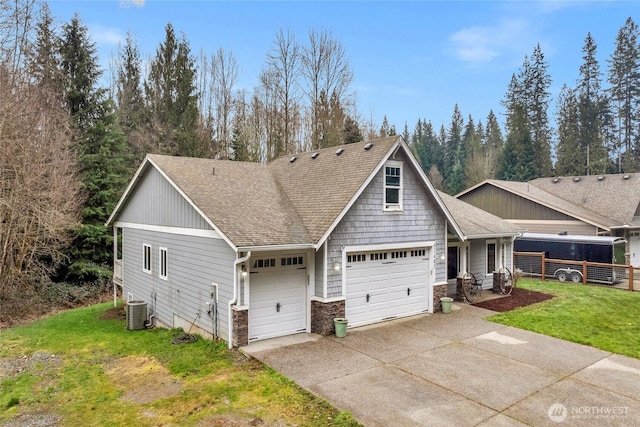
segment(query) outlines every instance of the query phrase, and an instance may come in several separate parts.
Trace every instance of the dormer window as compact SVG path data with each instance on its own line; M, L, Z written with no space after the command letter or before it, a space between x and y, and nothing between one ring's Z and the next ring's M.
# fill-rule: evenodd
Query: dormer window
M384 211L402 211L402 162L396 161L388 161L385 165L385 177L384 190L385 196Z

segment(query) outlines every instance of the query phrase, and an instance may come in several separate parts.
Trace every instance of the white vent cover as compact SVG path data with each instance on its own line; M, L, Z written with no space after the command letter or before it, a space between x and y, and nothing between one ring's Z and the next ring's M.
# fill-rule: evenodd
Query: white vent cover
M127 303L126 310L126 330L140 330L145 328L145 323L147 319L147 303L144 301L135 300Z

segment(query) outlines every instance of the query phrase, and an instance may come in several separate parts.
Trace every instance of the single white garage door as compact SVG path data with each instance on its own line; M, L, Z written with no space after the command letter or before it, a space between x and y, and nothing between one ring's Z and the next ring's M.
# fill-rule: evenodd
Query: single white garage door
M429 305L428 279L429 265L429 248L413 248L409 249L351 253L347 254L346 278L346 316L349 322L349 326L358 326L404 316L417 314L428 311Z
M293 334L306 331L306 270L305 257L301 255L260 258L253 260L250 275L249 314L249 341L264 339Z

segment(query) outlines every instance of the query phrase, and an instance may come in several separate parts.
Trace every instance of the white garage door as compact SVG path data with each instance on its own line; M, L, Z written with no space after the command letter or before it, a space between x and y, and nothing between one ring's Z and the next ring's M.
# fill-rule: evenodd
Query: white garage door
M259 258L252 261L250 280L249 319L249 341L264 339L293 334L306 331L306 270L305 257L301 255L286 256Z
M409 249L369 252L348 253L346 267L347 281L346 316L349 321L349 326L356 326L373 323L398 317L413 315L428 311L429 303L428 281L429 261L429 248L413 248Z

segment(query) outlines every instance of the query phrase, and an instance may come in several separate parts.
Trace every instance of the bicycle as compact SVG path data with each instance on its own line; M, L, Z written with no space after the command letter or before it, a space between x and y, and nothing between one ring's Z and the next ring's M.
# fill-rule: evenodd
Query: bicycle
M473 273L465 273L461 280L461 286L464 297L469 303L473 304L477 302L481 298L482 294L482 280L477 278Z
M504 267L505 268L500 268L499 272L498 283L498 288L501 294L506 295L510 295L512 292L515 285L511 272L508 268Z

